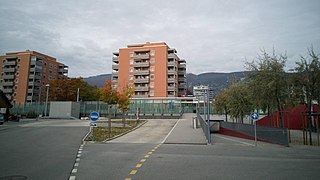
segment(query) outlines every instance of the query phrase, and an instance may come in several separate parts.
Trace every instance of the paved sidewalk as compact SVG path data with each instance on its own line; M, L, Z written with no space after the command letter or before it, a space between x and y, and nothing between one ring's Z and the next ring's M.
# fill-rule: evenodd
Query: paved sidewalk
M196 114L190 113L185 113L178 121L177 123L167 138L164 142L164 144L197 144L206 145L207 143L206 139L203 132L201 128L193 129L192 124L192 117L197 115Z

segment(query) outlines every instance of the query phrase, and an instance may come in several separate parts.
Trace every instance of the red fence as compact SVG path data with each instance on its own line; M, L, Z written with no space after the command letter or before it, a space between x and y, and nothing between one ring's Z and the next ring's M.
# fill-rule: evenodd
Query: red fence
M258 121L257 120L257 125L263 126L280 127L281 122L280 113L282 113L284 118L283 118L282 122L284 125L283 127L285 128L298 130L302 130L307 125L303 125L303 118L305 123L307 117L306 116L309 111L309 107L305 105L299 105L291 109L287 109L283 111L280 112L278 111L274 113L269 116L267 116ZM314 114L319 112L319 108L318 104L313 106L313 110ZM316 125L318 121L319 116L314 116L314 121L315 127L317 127Z

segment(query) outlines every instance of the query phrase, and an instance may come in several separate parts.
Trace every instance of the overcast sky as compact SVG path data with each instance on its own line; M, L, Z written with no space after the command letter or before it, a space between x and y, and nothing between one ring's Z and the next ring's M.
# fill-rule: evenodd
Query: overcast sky
M251 60L255 58L262 48L271 53L273 48L279 53L287 53L288 58L287 67L293 67L295 62L299 60L299 56L307 54L307 48L313 45L315 51L320 54L320 0L314 0L229 0L129 0L57 0L53 1L45 0L0 0L0 53L29 50L37 51L55 57L61 62L69 66L69 77L80 76L85 77L102 74L111 73L111 53L128 44L151 42L165 42L171 47L177 49L179 57L187 60L187 72L197 74L207 72L230 72L244 70L245 59Z

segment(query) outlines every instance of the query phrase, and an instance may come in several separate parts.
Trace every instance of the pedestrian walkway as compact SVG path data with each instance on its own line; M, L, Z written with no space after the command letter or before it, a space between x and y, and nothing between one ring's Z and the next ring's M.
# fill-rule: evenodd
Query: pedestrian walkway
M201 128L194 129L193 126L192 122L192 118L197 115L196 114L190 113L185 113L177 122L170 133L169 133L167 137L164 141L164 144L197 144L206 145L207 143L206 139L203 132Z

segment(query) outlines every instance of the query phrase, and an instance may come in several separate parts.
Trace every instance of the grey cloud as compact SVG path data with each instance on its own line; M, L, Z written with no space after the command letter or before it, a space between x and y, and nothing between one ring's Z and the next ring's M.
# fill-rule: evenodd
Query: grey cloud
M280 0L263 1L245 0L234 1L218 0L187 1L181 0L172 1L140 0L131 1L115 0L79 1L74 0L62 1L34 1L11 0L1 2L0 9L0 40L0 53L29 49L43 52L55 57L70 67L70 76L88 76L106 73L111 73L111 54L127 44L160 41L165 41L172 47L176 48L180 57L186 59L188 72L198 73L214 71L225 72L243 70L245 58L250 60L255 58L261 47L271 52L273 47L280 53L287 52L289 58L288 66L294 66L294 62L298 60L300 54L306 53L309 46L313 44L315 50L319 52L320 44L320 15L318 10L320 6L320 1Z

